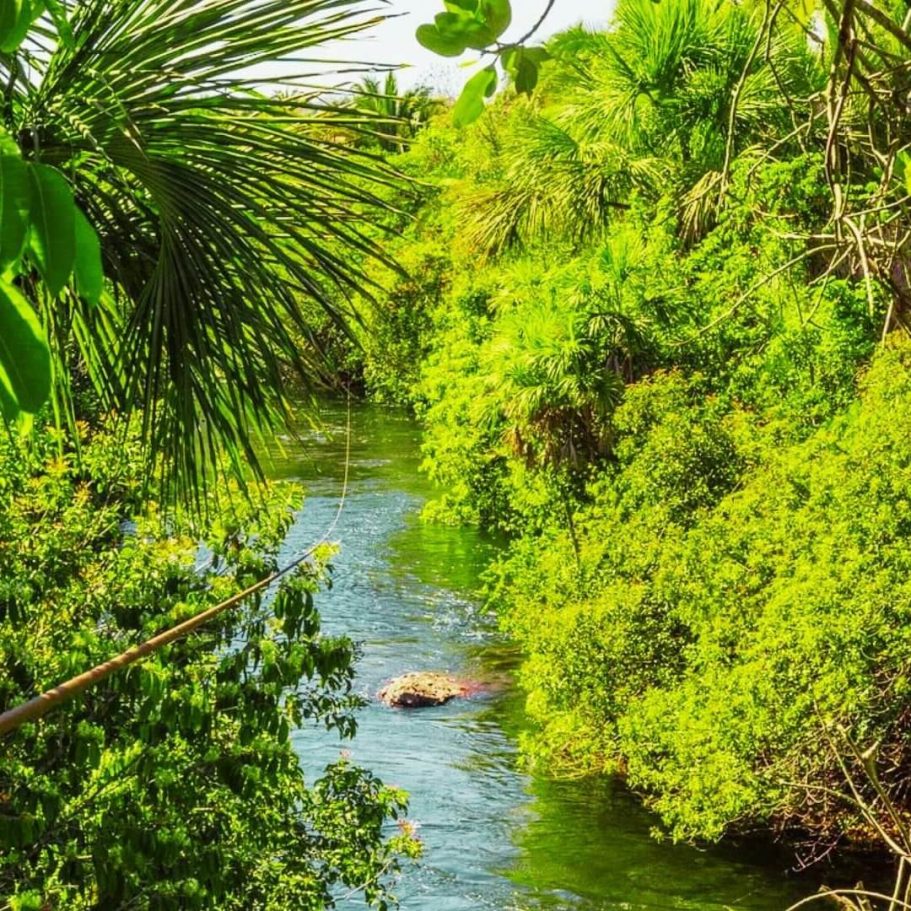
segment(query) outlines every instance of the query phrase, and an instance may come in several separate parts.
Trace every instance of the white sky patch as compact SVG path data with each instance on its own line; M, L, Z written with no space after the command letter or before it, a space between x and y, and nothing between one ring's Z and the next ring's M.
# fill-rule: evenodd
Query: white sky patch
M441 0L392 0L383 8L389 18L352 39L333 43L320 50L319 58L363 62L383 67L404 66L397 74L398 83L405 89L419 84L429 85L441 93L456 95L480 60L480 55L469 52L455 60L440 57L422 48L415 38L415 31L420 24L433 21L434 15L444 9ZM613 0L556 0L554 7L535 39L543 39L579 23L595 27L606 26L613 8ZM515 40L525 34L541 16L547 5L547 0L513 0L513 24L501 41ZM313 64L301 64L297 70L290 62L257 69L255 73L268 83L271 77L297 76L302 78L314 72ZM346 76L320 76L318 82L358 81L358 73Z

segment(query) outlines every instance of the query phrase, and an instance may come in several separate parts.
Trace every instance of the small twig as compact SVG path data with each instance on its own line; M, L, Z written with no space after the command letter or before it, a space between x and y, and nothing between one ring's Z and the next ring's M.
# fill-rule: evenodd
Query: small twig
M556 0L549 0L543 13L531 29L524 35L519 40L516 44L523 44L535 35L543 25L550 14L555 4Z
M718 317L704 326L696 333L690 337L674 343L674 347L681 347L691 343L734 314L739 307L757 291L773 280L779 275L810 256L828 249L835 249L838 245L831 243L810 249L793 258L752 285L745 293L740 296L730 308Z
M767 31L771 22L782 6L784 0L778 0L773 14L770 0L766 0L766 8L763 20L732 95L728 121L728 128L725 146L725 156L721 174L721 182L719 195L723 198L727 190L734 148L736 115L740 98Z
M892 898L889 895L860 888L850 889L828 889L807 897L790 906L786 911L794 911L813 902L834 897L847 896L854 896L888 901ZM906 911L911 911L911 905L901 900L897 907Z

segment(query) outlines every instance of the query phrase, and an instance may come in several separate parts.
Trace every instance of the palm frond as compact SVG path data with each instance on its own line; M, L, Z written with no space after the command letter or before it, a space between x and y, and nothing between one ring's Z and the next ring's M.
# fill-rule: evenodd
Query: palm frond
M376 158L355 148L349 136L369 123L369 115L313 89L279 95L261 86L263 65L277 84L290 84L302 70L318 71L320 50L329 42L353 37L378 19L358 0L87 0L74 6L71 43L60 42L44 59L34 54L29 81L19 80L11 111L24 153L61 169L73 184L78 202L101 237L106 272L112 292L106 314L93 314L69 300L80 352L109 405L125 413L142 408L151 451L163 454L177 484L193 486L225 449L237 470L258 469L256 435L267 432L285 412L287 374L313 378L317 353L306 341L315 337L304 302L314 302L343 327L354 317L345 300L365 283L358 262L381 253L363 229L385 206L381 187L395 180Z

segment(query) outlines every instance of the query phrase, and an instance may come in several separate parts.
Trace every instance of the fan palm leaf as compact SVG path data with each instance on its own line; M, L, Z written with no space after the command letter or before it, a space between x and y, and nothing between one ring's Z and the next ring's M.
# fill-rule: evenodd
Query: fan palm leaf
M366 116L310 87L279 95L262 88L260 68L269 64L268 80L287 86L301 72L317 73L319 52L329 42L352 37L376 20L359 0L83 0L73 6L66 37L44 24L53 39L43 51L41 34L17 57L0 60L0 73L11 87L5 112L26 157L56 166L71 181L78 204L99 234L110 292L100 313L73 296L43 303L59 325L69 325L81 359L110 406L124 413L141 408L151 453L163 453L172 478L191 489L225 451L238 471L257 466L256 435L270 429L286 409L285 378L291 368L304 378L312 376L314 351L301 341L314 338L302 301L314 301L343 326L352 318L345 296L364 283L357 262L380 253L363 228L384 204L378 190L390 177L373 158L353 148L350 131L363 128Z
M443 102L426 86L419 86L405 91L401 90L394 72L389 72L383 84L371 75L362 78L356 88L354 108L376 115L377 131L373 138L384 152L403 152L421 129L426 126L432 116L444 108Z

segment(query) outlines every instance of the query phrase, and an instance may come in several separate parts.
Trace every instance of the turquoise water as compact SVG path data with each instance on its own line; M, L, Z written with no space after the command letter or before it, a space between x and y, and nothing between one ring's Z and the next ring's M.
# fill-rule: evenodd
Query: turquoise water
M655 821L623 787L608 781L552 782L518 772L515 737L522 724L522 699L510 681L517 657L473 595L494 546L475 531L427 525L419 520L421 505L432 492L419 472L419 430L412 420L395 411L361 405L353 413L350 489L335 535L342 549L334 564L334 587L318 599L326 630L349 635L363 646L356 686L372 702L360 713L358 735L350 743L315 728L298 731L295 743L309 775L316 775L344 749L388 783L405 788L411 795L409 818L417 823L426 854L416 866L406 868L396 890L404 911L449 911L559 909L590 911L657 909L779 911L816 888L816 882L789 874L787 855L745 845L705 850L659 843L649 835ZM310 496L287 541L290 553L319 538L333 520L342 484L346 418L344 409L328 408L324 412L325 431L308 433L276 457L275 476L304 481ZM490 691L470 700L415 712L387 709L373 698L384 681L403 672L422 669L446 671L491 683ZM339 906L346 910L364 906L353 898Z

